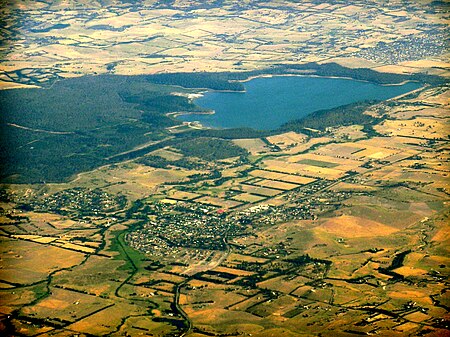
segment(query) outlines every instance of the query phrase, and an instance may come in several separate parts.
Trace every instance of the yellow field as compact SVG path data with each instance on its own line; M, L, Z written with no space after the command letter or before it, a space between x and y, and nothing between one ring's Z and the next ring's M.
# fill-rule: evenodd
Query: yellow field
M295 278L282 276L280 277L272 278L268 280L258 283L258 287L264 289L268 289L285 293L289 293L293 291L297 288L301 286L310 281L311 280L302 276L293 277Z
M62 268L67 268L80 263L84 258L84 254L68 250L46 245L20 240L15 240L4 238L0 238L1 247L2 265L0 272L1 279L8 282L28 284L45 279L50 272Z
M73 324L68 326L68 328L79 332L100 335L104 335L116 330L120 325L123 319L128 317L131 315L141 315L146 313L145 308L141 308L138 306L119 302L113 306L89 316Z
M58 318L68 321L72 321L77 318L85 316L92 312L105 308L111 305L111 301L88 295L62 289L54 288L51 291L51 295L40 301L33 306L24 308L24 313L30 315L41 318L45 318L49 317L53 319ZM73 317L73 313L75 313L75 317Z
M233 199L239 201L251 203L258 202L262 200L266 199L266 197L259 196L247 193L241 193L241 194L234 196Z
M295 163L290 163L285 161L268 159L270 160L264 160L263 164L265 169L270 170L276 171L284 173L304 175L311 177L327 179L333 180L342 177L344 174L344 172L336 169L327 168L301 164Z
M258 138L254 139L239 139L233 140L234 143L239 146L249 151L249 152L254 155L269 152L269 150L267 146L261 139Z
M216 267L216 268L212 270L218 272L223 272L239 276L245 276L254 275L255 273L256 272L251 272L239 269L230 268L220 266L222 267Z
M284 150L288 147L290 147L298 145L299 143L303 143L307 140L307 136L305 135L294 132L288 132L286 133L267 137L267 140L271 143L278 146L283 150Z
M238 188L236 190L244 191L249 193L252 194L260 195L269 197L274 196L282 192L281 191L262 187L252 186L253 185L240 184Z
M263 263L267 261L267 259L258 257L254 257L252 256L239 254L235 253L232 253L228 256L227 261L238 262L260 263Z
M224 208L233 208L238 206L242 204L242 203L236 201L228 200L223 199L214 197L206 196L194 200L196 202L204 204L208 204Z
M259 170L250 171L252 172L248 173L253 176L267 179L272 180L279 180L290 183L304 185L302 184L307 184L312 182L316 180L316 179L305 177L295 175L285 174L277 172L266 171L257 169Z
M183 155L170 149L171 148L164 148L150 153L150 155L152 155L159 156L171 161L175 161L180 159L184 156Z
M385 236L391 234L399 230L392 227L385 225L381 223L370 220L357 217L343 215L339 217L333 218L328 220L317 229L323 230L331 234L346 238L364 237Z
M289 190L300 187L299 186L299 185L294 184L285 182L270 180L266 180L259 181L253 184L259 186L271 188L285 190Z
M179 200L190 200L198 197L202 195L200 194L199 194L191 192L175 190L172 190L167 193L167 195L168 197Z
M448 132L450 125L446 119L428 118L425 117L421 118L418 117L411 120L387 120L374 128L385 134L396 136L418 137L424 139L447 139Z

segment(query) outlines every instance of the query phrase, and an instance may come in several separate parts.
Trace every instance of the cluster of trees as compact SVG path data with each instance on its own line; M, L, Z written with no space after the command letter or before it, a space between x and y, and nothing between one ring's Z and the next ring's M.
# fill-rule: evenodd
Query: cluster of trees
M218 160L234 157L247 156L248 152L230 141L218 138L211 138L199 137L186 140L178 143L173 146L178 149L187 156L191 156L200 158L207 161Z
M267 137L276 133L274 131L260 130L256 130L251 128L241 127L242 128L220 129L208 129L195 131L195 135L199 137L207 137L227 139L233 139L256 138L260 138ZM193 136L189 134L183 133L185 134L179 134L179 137Z
M408 80L434 84L444 84L445 80L439 76L424 74L395 74L378 72L368 68L347 68L336 63L319 64L314 62L296 65L277 65L267 69L241 72L230 72L208 73L204 72L196 73L176 73L151 75L146 78L153 83L175 85L181 86L187 88L201 88L217 90L225 90L240 91L244 90L243 84L237 81L247 79L251 77L266 74L278 75L293 74L305 72L319 76L332 76L345 77L382 84L397 84Z
M200 88L218 90L222 90L243 91L244 87L242 83L238 82L230 82L233 78L233 73L211 73L202 72L198 73L181 73L159 74L149 76L148 80L153 83L174 85L181 86L185 88Z
M183 157L177 160L168 160L160 156L154 155L149 155L139 158L137 161L138 163L156 168L162 168L166 169L170 166L175 166L184 168L189 169L203 169L205 166L197 161L193 161Z
M364 101L349 104L330 109L316 111L302 118L302 119L290 121L284 124L280 127L280 131L291 131L302 132L305 128L309 128L324 131L326 128L336 126L343 126L357 124L365 125L374 123L377 119L369 115L362 113L365 111L371 106L377 103L377 101Z
M191 111L197 108L185 97L171 95L175 88L148 83L143 76L114 76L106 75L63 80L56 83L43 94L41 89L32 89L0 91L0 141L0 181L9 182L30 183L63 181L79 172L86 171L110 162L106 159L150 141L159 140L167 136L164 128L181 123L176 119L166 116L167 112L176 111L180 109ZM132 155L143 155L151 149L147 149ZM121 160L120 156L114 160Z

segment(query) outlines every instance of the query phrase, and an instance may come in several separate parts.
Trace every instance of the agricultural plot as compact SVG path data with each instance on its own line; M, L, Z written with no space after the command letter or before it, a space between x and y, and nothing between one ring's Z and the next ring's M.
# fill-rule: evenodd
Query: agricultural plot
M234 200L240 201L248 203L253 203L261 201L266 199L266 197L265 196L261 196L248 193L241 193L233 197L233 201Z
M264 187L260 187L252 185L245 184L241 184L234 188L234 190L239 191L246 192L255 195L265 197L272 197L282 192L282 191Z
M277 181L265 179L265 180L258 181L253 183L253 185L271 188L273 189L288 190L294 189L299 187L300 186L295 184L279 181Z
M427 140L443 140L448 139L448 132L449 126L448 122L444 119L422 117L418 117L410 120L395 120L385 121L376 128L376 130L383 130L380 132L394 136L398 136L416 138Z
M31 184L2 184L0 210L1 257L0 282L0 334L36 336L102 335L119 336L280 336L315 335L446 336L448 332L450 234L448 228L448 89L444 83L449 74L445 43L446 13L439 1L412 2L401 5L376 0L355 4L316 2L244 2L158 1L144 6L113 0L69 10L65 2L23 1L3 9L5 42L1 48L7 57L0 64L0 88L49 88L47 105L77 106L76 110L42 109L46 116L18 113L12 117L33 116L36 129L28 130L20 123L8 122L16 140L22 139L19 158L48 158L56 183L44 183L39 164L22 165ZM274 69L282 63L284 71L301 75L368 77L380 83L425 79L426 87L376 105L361 116L371 118L368 124L332 126L319 130L299 128L295 131L215 130L193 123L174 124L170 112L194 109L189 103L200 90L149 83L170 78L169 74L191 72L183 85L194 87L240 87L236 80L246 71ZM41 109L38 90L16 111ZM57 79L100 74L80 79L65 87ZM83 104L98 99L99 110ZM308 69L301 69L305 62L319 62ZM64 139L79 139L66 148ZM84 83L89 88L83 92L77 83ZM117 77L113 74L145 76ZM153 106L154 100L165 104Z
M2 268L0 272L2 280L15 284L28 284L38 282L46 279L50 273L61 268L67 268L78 264L82 262L85 256L81 253L37 243L21 240L17 240L1 237L2 257Z
M239 139L233 140L234 143L250 152L251 154L256 155L264 153L270 152L270 150L267 145L267 144L262 141L261 139L257 138L253 139Z
M224 208L234 208L240 205L241 205L241 203L236 201L231 200L227 200L208 196L204 196L195 200L197 202L203 204L211 205Z
M289 133L285 133L278 135L270 136L266 138L271 144L275 145L281 149L282 151L286 151L291 150L298 146L299 144L306 143L307 139L307 136L305 135L294 132L287 132Z
M251 176L258 177L273 180L281 181L289 183L297 184L301 185L308 184L315 181L315 179L311 178L294 175L280 173L278 172L267 171L261 170L256 170L252 171L249 173Z
M285 161L269 159L263 162L263 169L273 171L289 174L293 174L316 178L332 180L340 178L344 176L345 172L340 170L328 168L320 168L316 166L300 164L298 163L292 163Z
M23 309L23 314L33 316L40 319L45 319L56 322L72 322L96 312L99 312L113 305L112 301L105 300L97 297L62 289L54 288L50 296L34 305Z

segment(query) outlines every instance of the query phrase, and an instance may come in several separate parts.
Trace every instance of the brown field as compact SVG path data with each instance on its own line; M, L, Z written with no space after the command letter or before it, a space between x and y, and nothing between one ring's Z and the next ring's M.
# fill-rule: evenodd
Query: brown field
M301 154L302 155L290 156L288 159L289 162L293 162L302 163L303 160L306 164L309 161L313 162L317 162L316 166L321 167L333 168L342 170L343 169L349 169L346 167L352 167L352 168L360 166L361 162L357 160L353 160L348 158L343 158L339 156L336 156L336 152L334 155L325 155L321 153L321 148L313 153Z
M415 118L411 120L387 120L374 128L382 133L397 136L401 136L418 137L424 139L447 139L449 124L447 120L434 118Z
M167 193L167 197L179 200L191 200L200 196L202 195L200 194L199 194L191 192L174 190L172 190Z
M375 191L378 190L374 187L361 184L354 184L342 182L337 183L339 184L333 186L331 190L338 191Z
M246 311L261 317L274 316L280 316L287 312L295 307L297 300L294 296L284 295L276 299L266 301L250 308L247 308Z
M213 197L208 196L204 196L195 200L195 202L201 203L204 204L212 205L224 208L233 208L243 204L240 202Z
M113 306L89 316L67 327L75 331L99 335L104 335L113 332L119 327L123 319L135 315L141 315L146 313L145 308L141 308L138 306L118 302Z
M328 220L317 229L325 231L328 233L342 237L347 238L366 237L383 236L389 235L397 231L397 229L372 220L365 219L360 217L348 216L343 215L339 217L333 218Z
M236 253L232 253L228 256L227 261L234 262L238 262L259 263L263 263L267 261L267 259L263 258L246 255L244 255Z
M190 291L188 296L186 300L187 304L183 306L184 310L189 314L195 315L198 310L203 310L205 307L208 310L215 310L220 309L231 306L236 303L240 302L246 299L246 297L242 295L236 293L221 289L216 289L221 287L221 286L213 288L215 287L209 287L202 289L194 289ZM197 306L201 303L201 307Z
M161 322L154 322L151 317L145 316L140 316L138 317L130 317L126 320L121 328L120 333L123 334L128 333L132 336L149 336L147 335L156 336L166 336L170 333L175 333L175 327L167 323Z
M167 182L181 181L191 174L200 173L197 171L191 171L183 169L178 170L162 169L157 169L143 165L132 163L125 163L112 167L106 167L100 168L91 172L80 174L78 178L70 183L76 186L92 186L91 182L96 180L98 184L105 184L121 182L121 181L126 183L118 185L117 184L109 186L106 190L111 193L117 194L120 193L127 195L131 199L148 196L149 191L155 191L160 184Z
M234 143L250 152L251 154L255 155L268 152L270 151L267 146L261 139L257 138L255 139L239 139L233 140Z
M311 177L327 179L333 180L342 177L344 174L344 172L336 169L326 168L300 164L296 163L290 163L285 161L268 159L270 160L264 160L263 164L265 169L279 172L284 173L304 175Z
M285 182L270 180L264 179L266 180L259 181L253 184L259 186L271 188L285 190L289 190L294 189L299 187L299 185L294 184Z
M222 334L227 333L227 334L236 333L236 327L250 327L252 331L257 331L260 329L254 327L261 321L261 318L246 312L225 310L226 309L206 309L194 312L191 317L194 323L201 329L203 328L207 331L214 333L214 332Z
M396 150L390 150L386 148L382 148L374 146L368 147L370 146L366 146L365 149L359 152L355 153L355 156L359 158L380 159L384 159L388 157L398 153L400 151Z
M280 193L281 193L281 191L263 187L259 187L251 185L241 184L235 189L239 191L244 191L248 193L253 194L265 196L269 197L274 196Z
M87 315L92 312L105 308L111 305L113 301L106 300L101 298L80 293L56 288L51 288L51 294L34 305L23 309L23 313L27 315L31 315L35 317L42 318L59 319L70 322Z
M359 145L356 143L346 143L342 144L329 144L321 147L315 151L316 154L333 157L334 156L340 158L358 160L358 158L353 155L360 151L365 149L365 146Z
M312 182L316 180L312 178L311 178L294 175L286 174L281 173L277 172L266 171L257 169L258 170L251 171L249 174L253 176L267 179L272 180L279 180L290 183L304 185L302 184L307 184Z
M246 276L253 275L256 273L254 272L246 271L244 270L231 268L225 267L220 266L213 269L213 271L219 272L223 272L239 276Z
M241 193L241 194L234 196L233 199L239 201L245 202L252 203L258 202L263 200L267 198L265 197L259 196L247 193Z
M77 290L82 291L99 296L100 295L113 294L116 289L120 284L121 280L124 280L128 275L127 270L120 269L126 262L119 260L115 260L103 257L95 256L91 256L84 264L72 270L63 271L57 274L54 278L54 282L58 285Z
M159 156L164 158L170 161L175 161L180 159L184 156L183 155L169 148L164 148L150 153L150 155Z
M287 294L293 291L300 286L301 286L310 281L310 279L300 276L289 277L285 276L280 276L263 281L258 283L258 287L262 289L268 289L282 292Z
M67 268L81 263L84 258L84 254L68 250L31 242L20 240L15 240L4 238L0 238L1 253L2 259L2 267L0 270L0 278L5 281L15 283L22 283L27 284L39 281L45 279L50 272L63 268Z
M278 146L284 151L287 147L291 147L296 145L300 143L304 143L307 139L307 136L305 135L294 132L288 132L286 133L267 137L267 140L271 143Z

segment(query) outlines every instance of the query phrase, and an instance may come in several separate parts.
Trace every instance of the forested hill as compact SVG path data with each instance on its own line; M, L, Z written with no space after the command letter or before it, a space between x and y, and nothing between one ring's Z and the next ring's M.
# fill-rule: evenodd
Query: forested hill
M407 81L414 81L436 85L445 83L447 81L439 76L424 74L396 74L379 72L366 68L347 68L335 63L320 64L314 63L307 63L298 65L277 65L267 69L243 72L195 73L174 73L150 75L147 79L152 83L174 85L178 85L187 88L200 88L218 90L243 91L244 87L242 83L237 81L245 80L254 76L269 75L304 74L306 75L342 77L371 82L379 84L398 84Z

